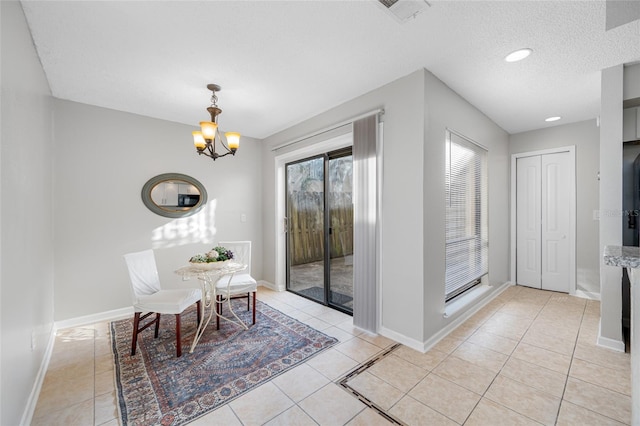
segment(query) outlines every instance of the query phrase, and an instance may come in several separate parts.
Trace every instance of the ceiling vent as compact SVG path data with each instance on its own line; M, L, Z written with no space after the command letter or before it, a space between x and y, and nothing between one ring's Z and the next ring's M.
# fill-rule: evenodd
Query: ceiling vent
M413 18L421 12L427 9L431 5L425 0L377 0L380 4L394 16L399 22L405 22Z

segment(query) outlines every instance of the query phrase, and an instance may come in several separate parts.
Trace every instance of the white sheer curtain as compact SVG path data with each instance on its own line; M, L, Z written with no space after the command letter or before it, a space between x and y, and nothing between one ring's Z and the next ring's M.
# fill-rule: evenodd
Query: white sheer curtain
M353 321L355 326L373 332L377 332L378 321L377 314L378 299L377 294L377 265L376 261L378 208L378 166L377 161L378 139L377 131L378 127L378 113L353 122L353 160L354 194L354 275Z

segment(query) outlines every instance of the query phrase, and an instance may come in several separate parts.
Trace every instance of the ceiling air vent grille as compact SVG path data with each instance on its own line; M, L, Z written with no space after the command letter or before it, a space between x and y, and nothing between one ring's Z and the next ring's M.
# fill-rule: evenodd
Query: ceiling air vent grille
M403 22L415 17L419 13L427 9L431 5L425 0L377 0L385 9L392 13L392 14L398 21Z
M390 8L392 6L399 1L397 0L379 0L381 4L383 4L386 8Z

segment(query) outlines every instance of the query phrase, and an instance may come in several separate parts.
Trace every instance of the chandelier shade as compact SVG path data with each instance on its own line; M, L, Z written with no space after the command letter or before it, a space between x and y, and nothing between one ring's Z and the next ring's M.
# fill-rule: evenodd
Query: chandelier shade
M226 132L225 135L227 142L228 148L232 150L237 150L239 147L240 134L236 132Z
M226 132L224 136L226 140L226 144L218 130L218 124L217 120L222 111L217 105L217 97L216 92L221 90L220 86L216 84L210 84L206 87L212 91L211 104L207 109L211 117L211 121L204 121L200 122L200 130L192 132L194 145L199 155L205 155L211 158L215 161L216 159L230 154L234 156L239 147L240 134L236 132ZM223 153L218 152L215 147L219 144Z
M216 123L205 121L201 122L200 123L202 136L206 139L214 139L218 127Z

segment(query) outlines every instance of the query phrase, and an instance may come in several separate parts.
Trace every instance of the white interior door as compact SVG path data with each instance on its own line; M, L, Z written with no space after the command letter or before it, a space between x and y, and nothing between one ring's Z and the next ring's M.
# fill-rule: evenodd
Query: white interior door
M570 289L570 274L571 262L570 255L571 201L572 197L571 188L573 180L570 175L572 158L569 151L517 158L516 164L516 284L542 289L569 293Z
M569 249L570 221L571 210L568 205L570 198L570 154L566 152L541 155L542 171L541 175L542 197L541 205L542 211L542 239L541 243L542 253L542 289L569 293L569 270L570 266Z
M516 197L516 230L517 234L516 257L517 261L516 271L518 284L541 289L541 220L541 181L540 177L541 161L540 156L517 158L517 173L516 180L517 184Z

